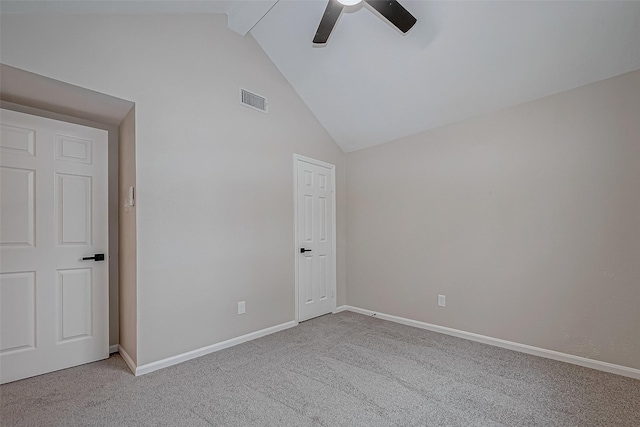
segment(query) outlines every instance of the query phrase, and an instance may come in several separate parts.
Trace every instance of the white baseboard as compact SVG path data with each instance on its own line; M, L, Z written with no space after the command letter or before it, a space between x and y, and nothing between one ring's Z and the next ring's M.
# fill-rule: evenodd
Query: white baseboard
M136 365L126 351L120 346L118 346L119 348L118 352L134 375L136 375L136 371L137 369Z
M171 366L224 349L252 340L277 332L296 326L299 322L293 321L292 321L264 329L201 348L173 356L157 361L149 363L139 366L133 370L136 376L142 375Z
M119 350L119 345L117 344L113 345L112 344L109 348L109 354L117 353Z
M411 326L461 338L533 355L603 371L636 379L640 379L640 369L632 368L555 351L513 342L491 337L455 329L386 314L346 305L335 308L334 314L343 311L349 311Z

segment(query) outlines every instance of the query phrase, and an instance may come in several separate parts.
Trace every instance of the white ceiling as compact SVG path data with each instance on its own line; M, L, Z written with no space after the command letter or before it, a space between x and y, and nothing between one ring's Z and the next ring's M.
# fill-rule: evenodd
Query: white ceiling
M425 130L543 97L640 68L640 2L604 1L423 1L399 0L418 20L416 26L404 36L367 7L361 5L351 8L341 16L326 47L314 47L311 42L326 6L326 0L236 0L232 1L186 0L159 1L147 0L123 1L4 1L1 5L2 12L77 13L227 13L230 28L242 35L249 31L344 151L348 152L382 143Z
M313 48L311 42L327 1L281 1L252 29L251 33L339 145L347 152L371 146L442 125L553 94L640 68L640 2L473 1L465 2L400 1L419 21L405 37L369 10L364 8L342 15L325 48Z
M233 2L243 2L247 0L1 0L0 5L0 12L5 13L45 13L102 14L107 13L130 14L148 14L193 13L227 13ZM253 0L246 3L258 2L263 0Z

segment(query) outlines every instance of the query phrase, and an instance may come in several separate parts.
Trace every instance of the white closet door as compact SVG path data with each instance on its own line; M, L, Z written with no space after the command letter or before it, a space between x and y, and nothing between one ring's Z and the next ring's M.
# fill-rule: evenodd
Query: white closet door
M333 166L324 164L310 159L298 158L296 162L297 176L297 232L298 246L297 251L298 269L298 320L302 321L332 312L335 308L335 258L333 253L335 245L335 210L334 173Z
M106 131L0 109L0 381L4 383L109 357L108 340L108 191L107 159L108 139ZM97 260L81 260L97 255Z

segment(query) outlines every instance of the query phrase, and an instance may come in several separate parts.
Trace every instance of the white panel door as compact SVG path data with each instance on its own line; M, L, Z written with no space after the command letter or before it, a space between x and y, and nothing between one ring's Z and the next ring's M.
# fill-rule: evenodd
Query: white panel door
M296 224L297 246L296 250L297 264L297 289L298 321L302 321L332 312L335 308L335 215L334 166L296 155L295 161L296 175Z
M109 357L108 340L108 232L107 195L108 190L107 159L108 137L105 131L0 109L0 382L4 383ZM81 260L96 254L105 254L104 261Z

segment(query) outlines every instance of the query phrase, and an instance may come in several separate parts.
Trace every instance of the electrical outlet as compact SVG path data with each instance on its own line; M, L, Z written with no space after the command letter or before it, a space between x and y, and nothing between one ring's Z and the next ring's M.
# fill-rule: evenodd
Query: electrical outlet
M238 302L238 315L244 314L245 312L245 301L242 301Z
M438 306L442 307L446 307L446 296L444 295L438 295Z

